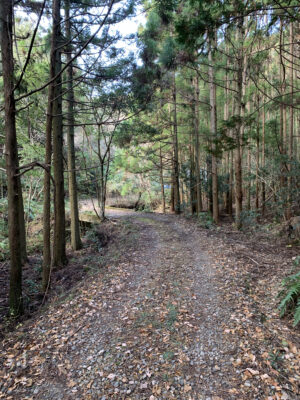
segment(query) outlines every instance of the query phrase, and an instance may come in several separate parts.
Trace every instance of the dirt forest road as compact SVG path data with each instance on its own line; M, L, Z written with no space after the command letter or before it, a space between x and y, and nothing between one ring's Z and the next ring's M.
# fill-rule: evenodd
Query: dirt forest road
M298 399L297 376L290 381L296 370L286 378L270 357L273 344L268 342L269 334L264 322L250 304L243 304L240 291L220 260L215 241L207 236L206 232L189 223L183 218L153 214L126 214L124 221L131 226L127 239L132 241L132 249L123 261L112 260L100 274L95 274L78 286L75 293L63 302L50 307L44 314L28 324L25 330L17 331L6 339L4 345L7 356L4 361L0 389L0 398L11 399L51 399L55 400L78 399L150 399L201 399L205 400L250 399ZM288 353L295 358L294 350L289 348Z

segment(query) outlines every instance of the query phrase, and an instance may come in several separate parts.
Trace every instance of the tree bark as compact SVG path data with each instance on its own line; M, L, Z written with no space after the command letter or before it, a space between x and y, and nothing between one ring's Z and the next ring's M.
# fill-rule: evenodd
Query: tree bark
M173 101L173 164L174 190L174 208L175 214L180 214L180 198L179 175L179 169L178 148L178 134L177 129L178 131L177 122L177 107L176 103L177 99L176 91L176 87L175 70L173 73L173 91L172 95Z
M13 48L12 38L13 36L13 2L10 0L2 0L0 8L1 28L2 76L3 74L4 96L5 128L6 172L7 176L8 198L8 214L9 236L10 260L10 276L9 299L9 308L11 316L17 316L23 313L22 288L22 236L20 222L21 222L22 194L19 172L18 150L16 130L16 114L14 92L14 71Z
M51 168L52 140L52 110L53 92L54 88L52 83L48 90L48 104L46 120L46 131L45 154L45 165L47 165L49 169L44 171L44 193L43 216L43 256L42 279L42 289L45 293L49 284L51 261L51 182L50 178ZM53 66L50 65L50 78L53 76L54 72ZM52 55L50 58L52 59ZM52 48L51 51L52 54Z
M248 175L248 179L246 191L246 208L249 212L251 209L251 152L250 143L248 147L247 158L247 163Z
M265 166L265 107L263 107L262 112L262 150L261 165L263 173L263 178L261 186L261 211L263 217L265 214L265 203L266 199L265 180L264 182L265 176L264 170ZM264 98L262 100L264 103Z
M49 169L48 171L44 170L44 189L43 212L43 253L42 276L42 289L45 293L49 284L51 264L51 182L50 178L51 168L52 140L52 108L53 92L54 88L52 83L48 89L48 103L46 121L46 135L45 148L45 165L47 165ZM54 70L50 64L50 79L54 74ZM51 61L52 59L52 53L53 49L51 49Z
M283 101L284 101L283 97L285 93L286 89L286 80L284 64L284 60L282 54L284 50L284 39L283 22L280 18L280 92L281 96L280 111L280 143L279 148L281 160L281 164L280 183L282 196L285 196L286 177L285 170L285 165L286 143L286 107Z
M226 195L226 212L230 215L228 216L232 217L232 185L233 181L232 176L232 150L227 151L227 169L228 177L227 184L228 182L228 187ZM226 70L226 75L225 77L226 81L225 94L224 115L224 120L228 122L229 116L229 88L228 77L228 73ZM231 137L231 130L228 130L228 136ZM227 66L229 66L229 63L227 59ZM227 46L226 48L226 52L228 50Z
M294 92L294 44L293 46L294 36L293 24L291 21L290 26L290 35L289 39L290 43L290 76L291 98L291 105L289 108L290 125L289 126L289 144L288 148L289 164L288 187L288 196L287 219L291 219L292 215L293 187L293 180L292 176L293 170L293 152L294 130L294 110L293 106Z
M195 183L195 152L194 139L194 135L192 131L191 131L189 139L190 140L189 145L190 169L189 184L190 194L191 214L195 214L197 210L196 202Z
M259 174L260 154L260 112L258 111L256 125L256 173L256 195L255 202L256 210L258 213L259 207L259 197L260 187L259 183L260 183L259 178ZM259 96L257 96L257 107L259 110Z
M195 146L195 150L196 182L196 197L197 201L196 206L198 216L203 209L202 198L201 187L200 164L200 159L199 130L199 79L197 75L194 79L194 124Z
M21 252L21 256L22 264L23 264L27 261L28 257L27 256L26 235L26 230L24 212L24 207L22 189L21 178L22 177L18 176L19 206L19 218L20 232Z
M67 134L68 146L68 166L69 188L70 209L71 227L71 245L73 250L79 250L82 246L80 235L79 212L78 206L77 185L76 181L75 160L74 130L74 101L73 78L73 63L71 62L72 56L71 33L70 6L70 0L65 0L66 37L68 43L66 50L67 54L66 53L67 62L70 63L67 69L67 88L68 92L67 96L68 120Z
M210 42L209 59L209 70L210 92L210 122L212 145L211 144L212 152L212 189L213 211L213 219L215 223L219 223L219 216L218 193L218 172L216 151L217 129L217 115L216 94L216 90L213 61L213 51L215 44L215 32L213 37Z
M175 211L175 207L174 194L174 174L173 169L172 167L171 177L171 181L170 198L170 211L173 212Z
M53 144L53 166L55 190L55 211L54 234L53 259L53 265L59 267L63 266L67 261L65 247L65 215L64 192L63 150L63 135L62 112L62 89L61 74L54 80L54 96L52 104L52 122ZM53 29L52 34L54 46L55 68L55 76L61 71L62 62L61 61L62 35L61 34L61 17L60 12L61 4L61 0L53 0Z
M53 111L54 90L55 82L53 81L48 88L48 100L46 120L45 149L45 163L48 167L48 171L44 170L44 189L43 212L43 254L42 277L42 289L45 293L50 283L50 273L53 253L51 255L51 180L50 176L51 172L52 150L52 133ZM58 44L56 36L52 33L51 39L50 60L50 80L54 78L56 73L56 53ZM54 207L56 200L54 195ZM54 211L54 218L56 218L56 214Z
M99 179L100 183L99 188L99 200L100 214L99 214L102 221L106 220L105 219L105 215L106 195L106 184L104 166L104 160L102 159L100 159L100 175Z
M234 174L233 169L233 152L231 149L229 156L230 161L229 162L229 187L228 206L228 213L230 218L232 219L233 213L233 178Z
M165 196L164 183L163 166L162 156L161 145L160 146L160 178L161 188L162 206L162 212L165 214L166 209L165 204Z
M242 182L242 123L242 109L243 105L242 103L244 78L243 74L244 66L243 57L244 59L243 48L243 42L244 38L243 29L243 18L241 17L238 22L236 38L238 47L237 62L236 85L235 108L235 116L237 120L236 122L235 133L236 146L235 151L235 215L236 225L239 230L242 225L241 216L243 199Z

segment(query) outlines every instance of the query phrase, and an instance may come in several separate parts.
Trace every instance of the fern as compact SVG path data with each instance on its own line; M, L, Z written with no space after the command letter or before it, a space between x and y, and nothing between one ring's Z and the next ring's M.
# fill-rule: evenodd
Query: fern
M300 270L299 272L283 280L282 284L285 288L278 294L282 299L279 305L280 315L282 317L291 311L294 315L294 321L293 325L295 326L299 324L300 320Z
M294 324L292 325L296 326L300 321L300 298L298 298L297 306L294 314Z

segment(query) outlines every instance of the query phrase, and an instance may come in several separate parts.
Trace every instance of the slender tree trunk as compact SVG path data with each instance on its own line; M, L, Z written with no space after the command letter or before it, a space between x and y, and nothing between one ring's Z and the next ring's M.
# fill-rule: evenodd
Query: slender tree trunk
M240 137L238 135L236 139L237 142L235 152L235 158L234 162L235 166L235 214L236 226L239 228L237 229L241 228L241 224L242 224L241 220L242 204L243 199L242 184L242 153ZM239 128L235 129L239 131Z
M262 172L263 178L261 186L261 211L263 217L265 214L265 207L266 195L265 176L264 170L265 168L265 107L263 107L262 112L262 153L261 162ZM264 98L262 100L264 103Z
M180 170L179 173L179 190L180 194L179 201L183 211L184 208L184 189L183 185L184 185L183 179L180 179ZM183 157L180 151L179 150L178 158L179 160L183 160ZM179 164L180 166L180 161Z
M217 117L216 94L216 89L214 73L213 59L213 55L212 55L215 44L215 36L211 41L210 45L209 56L209 70L210 92L210 124L212 140L212 189L213 211L213 219L215 223L219 223L219 216L218 193L218 173L216 151L217 125Z
M22 264L23 264L27 261L27 257L26 236L26 232L24 207L22 191L21 177L19 176L18 176L19 206L19 218L20 232L21 250L21 254Z
M260 154L260 112L258 111L257 119L257 123L256 128L257 126L256 133L256 195L255 202L256 210L258 213L259 207L259 174ZM259 110L259 98L257 95L257 107Z
M244 68L243 58L244 58L242 45L243 47L243 17L238 21L237 34L237 42L239 47L238 51L237 62L236 84L235 113L237 120L235 131L236 148L235 152L235 215L236 225L239 230L242 225L241 216L243 199L242 180L242 113L242 107L243 83L243 72Z
M99 124L98 127L97 150L97 154L99 161L99 168L100 166L99 175L100 173L99 179L99 183L97 192L98 196L98 204L100 209L100 213L99 215L101 220L104 221L106 217L105 216L106 194L106 186L108 177L109 169L109 161L110 153L109 148L102 156L101 147L101 128ZM107 167L105 171L105 163L107 159ZM109 156L106 158L107 154Z
M202 198L201 187L200 164L200 156L199 133L199 79L197 75L194 79L194 99L195 97L194 106L194 125L195 145L195 149L196 181L196 188L197 208L197 212L198 216L203 209Z
M74 101L73 78L73 65L71 62L67 69L67 85L68 93L67 97L68 107L68 125L67 129L68 147L68 161L69 193L70 205L71 227L71 245L73 250L79 250L82 246L80 235L80 230L79 217L78 202L77 189L75 165L75 156L74 133ZM66 35L67 41L71 42L71 32L70 9L70 0L65 0ZM66 49L67 53L66 57L68 63L72 59L72 47L70 42Z
M288 197L287 219L291 219L292 215L293 187L293 180L292 176L293 170L293 152L294 130L294 110L293 106L294 92L294 44L293 46L294 36L293 24L291 21L290 26L290 35L289 39L290 43L290 76L291 98L291 105L289 108L290 125L289 126L289 145L288 149L289 161L288 189L288 193L289 199Z
M233 150L230 150L230 157L229 176L229 195L228 204L229 208L228 209L228 213L230 218L233 219L233 202L234 196L233 192L234 188L234 154ZM232 114L234 114L235 103L232 100ZM229 134L230 137L234 136L233 135L232 129L230 129ZM228 92L229 94L229 89L228 82L227 83Z
M174 186L175 186L174 177L174 135L172 117L171 105L169 102L168 109L171 127L172 144L173 144L170 154L171 164L171 171L170 190L170 211L173 212L175 211L175 203Z
M104 200L104 211L105 211L107 195L107 185L109 174L110 167L111 153L110 149L108 149L106 157L106 167L104 177L104 192L103 196Z
M52 140L52 104L54 92L54 84L51 84L48 88L48 103L46 119L45 161L45 165L48 166L48 171L44 170L44 189L43 212L43 253L42 276L42 289L44 293L49 285L51 262L51 192L51 182L50 178L51 168ZM50 79L54 77L55 71L54 65L55 57L54 55L55 49L52 37L51 47L50 64Z
M233 151L231 150L229 154L229 160L230 158L229 165L229 187L228 206L228 213L230 218L232 219L233 215L233 178L234 174L233 169Z
M18 151L15 114L16 114L14 94L14 70L13 47L12 39L13 35L13 2L10 0L2 0L0 5L1 31L2 74L3 78L4 94L5 130L6 169L8 193L8 214L9 236L10 260L10 274L9 303L10 315L17 316L23 312L22 289L22 236L20 222L21 221L20 214L22 206L22 193L20 183L18 159Z
M55 188L55 212L54 235L53 258L53 265L60 267L67 263L65 244L65 216L64 193L64 182L63 159L63 135L62 112L62 91L61 74L55 79L54 86L54 96L52 104L52 110L53 114L52 119L53 145L53 164ZM53 0L53 32L52 32L55 51L54 50L55 60L55 75L61 71L61 49L62 45L61 24L60 7L61 9L61 0Z
M196 205L195 183L195 161L194 136L192 132L190 134L189 150L190 156L190 174L189 178L190 193L191 213L195 214L197 210Z
M173 166L174 174L173 172L174 178L174 200L175 214L179 214L180 212L180 198L179 175L179 169L178 148L177 115L177 107L176 102L177 100L176 87L175 70L173 73L173 91L172 95L173 101Z
M228 160L226 155L221 161L221 168L222 172L220 173L225 177L227 177L228 165ZM221 198L222 204L221 206L225 212L227 209L228 191L224 191L222 194L222 200Z
M170 211L173 212L175 211L175 207L174 190L174 175L173 168L172 166L171 177L171 182L170 199ZM172 156L173 158L173 153Z
M180 180L181 196L181 200L180 200L182 207L182 209L185 209L185 196L184 187L184 183L183 179Z
M284 187L286 186L285 167L285 162L284 157L286 153L286 107L281 101L280 106L280 143L281 169L280 180L281 188L281 192L283 197L285 195L285 191ZM282 54L284 50L284 41L283 22L280 18L280 90L281 96L284 96L286 87L286 80L284 64L284 60ZM283 97L280 98L283 102Z
M207 157L207 171L208 181L207 200L207 208L212 215L213 213L213 203L212 184L212 164L211 155L210 153ZM207 145L209 148L210 143L208 143Z
M99 179L100 183L99 188L99 198L100 214L99 214L102 221L106 220L105 219L105 211L106 197L106 193L105 174L104 167L105 169L104 162L104 161L101 157L100 162L100 175Z
M232 175L231 177L232 169L232 158L231 156L232 152L230 149L227 153L227 165L228 181L227 179L228 188L226 192L226 211L232 218ZM228 77L228 73L226 70L226 74L225 78L226 82L225 93L224 116L224 120L228 122L229 116L229 88ZM230 137L231 135L231 131L229 130L228 136ZM227 67L229 63L227 59ZM226 46L226 50L228 50L227 48Z
M163 167L162 155L161 146L160 147L160 176L161 188L162 206L162 211L165 215L166 208L165 203L165 195L164 184Z
M252 210L251 209L251 152L250 143L248 147L247 158L247 163L248 175L248 179L246 195L246 206L248 211Z
M230 152L228 151L225 156L224 161L224 174L226 178L227 187L226 190L223 195L224 203L224 209L226 213L228 213L229 207L229 180L230 162Z
M164 215L166 211L165 186L164 188L164 169L163 160L161 143L160 142L159 153L159 171L160 177L161 191L162 211ZM159 129L159 112L157 112L157 118L156 120L157 126ZM161 109L163 108L163 104L162 97L161 98L161 105L160 103ZM161 88L160 90L160 95L161 93Z

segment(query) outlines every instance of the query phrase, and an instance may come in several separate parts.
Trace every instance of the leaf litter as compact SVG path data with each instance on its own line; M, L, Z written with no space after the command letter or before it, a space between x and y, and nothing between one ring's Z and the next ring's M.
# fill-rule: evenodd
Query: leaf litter
M59 303L54 303L42 314L18 328L3 340L1 351L0 398L9 399L199 399L207 400L248 399L297 399L299 395L299 335L285 321L279 320L275 308L274 293L276 280L262 269L262 273L253 272L253 262L240 256L239 243L226 241L226 235L202 229L193 222L180 217L147 214L138 215L120 223L127 227L107 252L105 270L92 275L78 286L72 296ZM255 259L256 253L252 251L250 257ZM242 252L248 252L244 245ZM267 254L265 262L270 262Z

